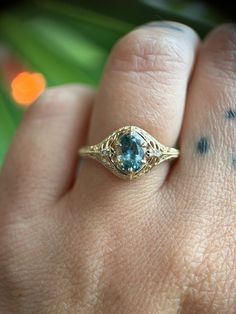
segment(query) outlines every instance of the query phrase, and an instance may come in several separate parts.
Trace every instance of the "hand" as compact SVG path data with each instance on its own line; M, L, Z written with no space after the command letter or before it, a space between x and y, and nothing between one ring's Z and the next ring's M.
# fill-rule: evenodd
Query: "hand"
M236 313L236 307L236 234L235 193L236 181L236 28L230 25L222 26L214 31L200 44L196 33L186 26L176 23L165 22L146 25L130 33L116 45L108 62L101 85L97 93L83 86L71 85L49 89L36 104L28 110L11 146L0 176L0 313L82 313L134 314L179 313ZM83 160L77 175L78 150L82 145L98 143L113 131L125 125L138 125L167 146L173 146L179 141L181 156L175 163L165 162L140 179L129 182L119 179L94 160Z

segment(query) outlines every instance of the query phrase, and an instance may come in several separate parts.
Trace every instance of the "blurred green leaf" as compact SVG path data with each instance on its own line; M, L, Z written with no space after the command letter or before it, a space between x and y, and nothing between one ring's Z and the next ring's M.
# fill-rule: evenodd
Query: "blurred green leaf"
M9 144L12 139L16 126L16 125L8 108L8 103L2 92L0 90L0 160L3 161L3 159Z
M62 55L66 59L70 60L70 62L75 64L72 66L79 68L83 68L84 70L94 81L96 83L98 82L107 56L106 52L102 48L92 41L87 37L83 36L78 30L76 31L72 28L60 23L44 18L37 18L27 23L36 36L41 39L41 43L46 46L49 42L50 44L49 48L53 56L56 55L59 59ZM77 74L77 80L81 82L87 82Z
M56 85L71 82L82 81L82 82L94 85L96 83L94 78L89 75L84 68L76 66L70 59L65 56L61 55L60 56L52 52L50 48L51 45L45 44L44 40L40 36L36 36L35 32L18 18L13 15L4 15L1 17L0 24L1 34L5 41L7 41L13 47L15 51L31 69L43 73L49 85Z

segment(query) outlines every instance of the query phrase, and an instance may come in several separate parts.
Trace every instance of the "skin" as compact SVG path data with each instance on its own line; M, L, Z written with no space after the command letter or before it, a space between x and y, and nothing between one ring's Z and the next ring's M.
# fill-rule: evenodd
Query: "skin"
M235 121L236 99L236 27L227 24L216 29L201 43L193 30L181 24L169 22L163 22L144 26L131 32L115 46L106 67L101 85L97 92L83 86L73 85L51 88L28 110L9 150L0 178L0 314L29 313L105 313L113 314L200 313L236 313L236 217L235 210L236 166ZM120 127L127 125L136 125L144 129L167 146L174 146L178 141L182 156L174 163L165 162L137 181L127 182L116 177L101 165L92 160L83 160L78 171L77 164L78 160L77 151L84 144L95 144Z

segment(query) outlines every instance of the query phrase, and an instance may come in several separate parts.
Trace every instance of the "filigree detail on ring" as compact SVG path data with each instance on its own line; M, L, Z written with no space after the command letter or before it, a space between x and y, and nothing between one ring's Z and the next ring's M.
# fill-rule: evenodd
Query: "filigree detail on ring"
M80 155L86 157L92 158L98 161L120 178L131 180L140 177L162 162L179 156L179 151L174 148L170 148L163 145L147 132L140 128L135 126L127 126L119 129L114 132L97 145L89 146L85 147L80 150Z

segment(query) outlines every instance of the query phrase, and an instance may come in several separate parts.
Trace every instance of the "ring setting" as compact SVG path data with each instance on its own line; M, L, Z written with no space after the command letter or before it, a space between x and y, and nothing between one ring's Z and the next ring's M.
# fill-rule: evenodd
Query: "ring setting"
M100 162L114 174L120 178L128 180L132 180L138 178L147 173L154 167L165 161L179 156L179 151L174 148L169 148L162 144L147 132L144 130L136 126L126 126L117 130L98 144L81 148L79 152L80 156L94 159Z

